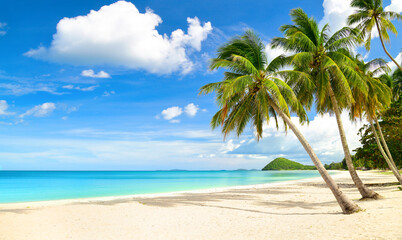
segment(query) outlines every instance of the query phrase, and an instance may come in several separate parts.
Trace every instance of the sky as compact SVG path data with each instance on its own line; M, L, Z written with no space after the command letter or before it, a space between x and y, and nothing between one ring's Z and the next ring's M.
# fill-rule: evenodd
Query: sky
M279 26L290 23L289 11L300 6L322 26L329 21L333 32L345 25L345 18L354 11L349 7L349 0L315 0L215 1L206 0L201 1L155 0L146 1L66 0L9 1L0 0L0 169L7 170L153 170L186 169L190 170L251 169L260 169L276 157L285 157L306 164L313 164L291 131L287 133L281 127L278 132L272 123L264 127L264 137L257 144L251 126L239 138L230 135L225 141L219 129L211 130L209 124L211 118L218 109L214 100L214 95L198 96L199 88L205 84L222 80L222 71L208 71L208 60L215 56L216 49L232 37L241 34L247 29L254 29L267 45L266 52L270 60L283 52L269 48L270 39L280 35ZM316 114L314 110L309 112L310 124L299 127L323 163L342 161L343 154L334 116ZM344 124L351 150L359 146L358 130L363 123L350 123L347 113L343 113ZM377 36L372 42L372 50L368 53L361 49L355 49L369 60L380 56L388 61ZM391 45L387 45L389 52L401 61L402 41L391 35ZM402 0L384 1L384 7L402 13ZM402 22L395 22L398 31L402 33ZM298 117L291 117L296 123Z

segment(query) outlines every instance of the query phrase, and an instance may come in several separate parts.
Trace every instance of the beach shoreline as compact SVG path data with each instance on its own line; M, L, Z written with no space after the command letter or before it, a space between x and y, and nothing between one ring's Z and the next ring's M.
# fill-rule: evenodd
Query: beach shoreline
M402 193L395 185L389 184L396 182L394 176L379 174L373 171L357 172L363 181L385 198L383 200L359 201L360 195L353 185L347 170L331 176L340 184L341 190L365 210L351 215L343 214L331 192L325 185L322 179L318 177L274 183L203 190L170 193L122 196L102 198L78 199L6 204L0 204L0 240L86 239L232 239L402 239Z
M319 177L309 177L301 179L267 183L258 184L244 185L211 188L191 190L156 193L136 194L122 195L110 196L94 197L78 198L60 199L50 200L32 201L22 202L0 203L0 209L7 208L18 208L27 206L51 206L67 204L76 203L86 203L96 201L107 201L124 200L134 198L149 198L162 197L175 196L183 194L210 193L218 193L226 191L234 190L249 189L257 189L266 188L290 184L308 182L314 181L318 181L323 178ZM347 171L331 170L329 171L334 173L332 177L336 176L338 174L347 173Z

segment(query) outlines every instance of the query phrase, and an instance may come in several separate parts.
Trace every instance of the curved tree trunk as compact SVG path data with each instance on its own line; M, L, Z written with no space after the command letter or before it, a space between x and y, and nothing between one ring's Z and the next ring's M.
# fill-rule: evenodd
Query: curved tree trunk
M337 184L329 174L315 153L312 148L302 134L288 116L281 110L279 108L276 104L271 101L271 105L274 109L282 118L294 133L306 151L309 155L321 176L334 195L344 214L350 214L361 210L359 206L352 201L342 192Z
M380 196L380 195L375 192L367 187L366 187L362 181L359 177L354 167L351 157L346 137L341 118L340 114L340 110L338 106L338 104L333 91L331 87L329 87L329 93L331 101L333 106L333 110L335 114L337 122L339 132L342 144L346 162L350 174L354 183L358 189L363 199L370 198L376 199L381 197Z
M376 116L374 116L375 124L376 122L377 129L380 135L380 137L382 144L384 147L386 154L387 152L388 158L389 158L391 163L394 167L396 169L398 169L389 150L387 144L385 140L382 132L381 127ZM400 177L399 171L398 174Z
M390 55L385 46L383 40L380 29L379 28L378 21L379 20L375 19L377 28L381 42L383 48L385 52L391 60L395 63L398 68L402 71L402 68L394 58Z
M370 116L368 116L371 127L373 133L379 149L381 153L386 161L391 170L401 185L402 185L402 178L397 169L391 162L381 145L380 141L375 128L372 120Z

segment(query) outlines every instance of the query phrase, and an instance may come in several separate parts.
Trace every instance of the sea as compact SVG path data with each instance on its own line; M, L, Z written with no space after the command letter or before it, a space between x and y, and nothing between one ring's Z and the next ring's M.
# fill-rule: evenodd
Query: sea
M281 182L316 177L320 176L317 171L270 171L248 170L220 171L190 171L176 170L174 171L0 171L0 203L26 202L52 200L85 198L160 193L206 189L215 188Z

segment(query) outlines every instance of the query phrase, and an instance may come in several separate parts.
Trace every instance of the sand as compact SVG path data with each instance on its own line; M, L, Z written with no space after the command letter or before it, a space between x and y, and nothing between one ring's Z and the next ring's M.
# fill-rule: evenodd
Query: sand
M254 239L396 239L402 239L402 191L398 190L396 185L384 186L375 185L370 187L385 197L380 200L358 201L360 195L353 186L347 171L333 176L346 194L366 210L349 216L343 214L330 191L319 178L301 180L284 183L190 192L153 195L40 202L11 204L0 204L0 240L54 240L75 239L96 240L117 239L121 240L130 239ZM358 172L365 183L395 183L396 179L391 175L384 175L370 171L371 172Z

